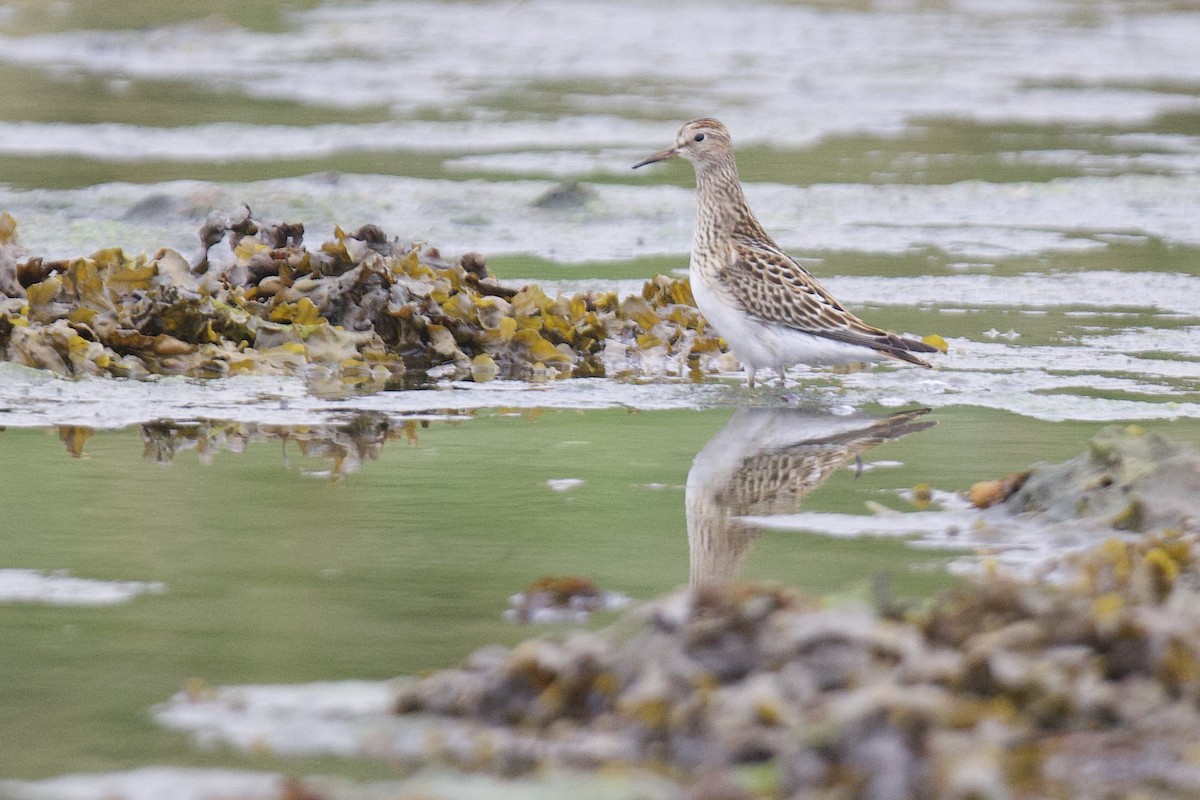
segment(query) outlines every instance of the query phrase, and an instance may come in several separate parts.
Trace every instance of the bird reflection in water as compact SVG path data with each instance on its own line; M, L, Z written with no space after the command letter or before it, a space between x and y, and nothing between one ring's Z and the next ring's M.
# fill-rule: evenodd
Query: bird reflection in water
M797 408L741 407L695 457L686 482L686 512L690 561L690 584L693 589L720 585L735 580L744 560L763 528L743 519L747 517L796 512L801 500L831 477L834 471L870 448L931 427L936 422L923 418L928 409L905 411L885 417L838 416Z

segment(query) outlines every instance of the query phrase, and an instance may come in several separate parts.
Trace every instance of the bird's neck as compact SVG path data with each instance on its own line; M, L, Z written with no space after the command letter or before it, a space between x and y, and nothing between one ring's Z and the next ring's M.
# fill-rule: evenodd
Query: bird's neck
M734 236L747 236L768 239L767 235L755 217L746 200L735 164L731 161L725 164L697 164L697 216L693 243L694 251L701 248L709 248Z

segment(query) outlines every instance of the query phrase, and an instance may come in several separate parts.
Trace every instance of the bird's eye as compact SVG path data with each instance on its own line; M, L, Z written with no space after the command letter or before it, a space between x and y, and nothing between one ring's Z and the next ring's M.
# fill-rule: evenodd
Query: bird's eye
M705 133L697 133L694 137L694 142L702 142L705 138Z

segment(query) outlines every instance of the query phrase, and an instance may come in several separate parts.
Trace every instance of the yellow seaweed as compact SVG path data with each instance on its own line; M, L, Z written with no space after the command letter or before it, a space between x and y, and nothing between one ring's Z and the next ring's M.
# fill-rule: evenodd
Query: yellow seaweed
M105 276L107 268L92 259L77 259L71 262L64 276L64 290L74 295L78 302L93 309L105 311L114 309L113 300L107 285Z
M105 277L106 285L110 290L122 292L148 289L152 278L156 276L158 269L156 265L134 262L110 267Z
M499 322L497 329L500 339L505 342L511 341L515 335L517 330L517 321L511 317L504 317Z
M16 242L17 226L17 221L8 211L0 212L0 244L7 244Z
M58 276L51 276L45 280L27 287L26 292L26 298L31 307L35 307L47 305L55 299L61 287L62 279Z
M922 337L921 341L924 343L936 348L943 353L948 353L948 344L944 338L939 335L933 334Z
M497 377L499 370L498 366L493 358L486 354L479 354L474 357L471 362L471 371L472 379L476 382L485 382L493 380Z
M527 349L531 361L540 362L544 365L549 364L563 366L569 366L572 361L571 356L562 352L535 331L529 330L520 330L514 336L514 341Z
M629 296L620 302L620 310L623 316L634 321L644 329L649 330L661 321L660 316L643 297Z
M93 429L85 426L69 425L59 425L58 430L58 435L71 457L78 459L84 457L84 445L93 436Z

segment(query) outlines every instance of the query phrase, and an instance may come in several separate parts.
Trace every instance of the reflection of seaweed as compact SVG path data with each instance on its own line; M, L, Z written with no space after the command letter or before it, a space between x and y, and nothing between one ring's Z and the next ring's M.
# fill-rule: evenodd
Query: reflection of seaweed
M72 457L78 459L84 457L84 446L93 434L93 429L85 426L67 425L59 425L58 430L59 437Z
M428 420L395 420L384 415L363 413L341 424L293 426L226 422L206 420L185 422L165 420L143 424L140 428L146 460L169 465L179 451L196 450L201 462L209 465L220 451L242 453L250 442L273 440L282 442L284 466L289 466L286 449L288 442L295 443L302 456L325 460L329 465L327 474L335 481L362 468L364 462L378 460L385 442L403 439L411 444L417 443L417 430L428 426Z
M687 478L686 507L692 586L723 584L733 580L762 528L742 520L744 516L792 512L806 495L826 481L837 468L874 446L932 426L934 421L919 419L928 409L903 412L884 418L836 417L788 408L743 408L738 409L725 427L714 436L697 455Z

